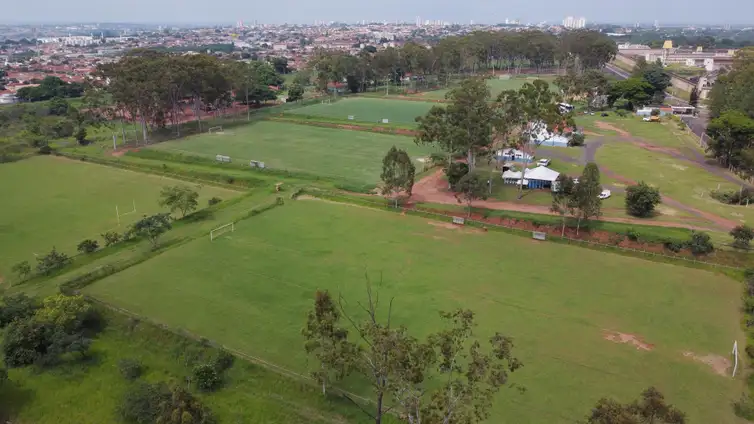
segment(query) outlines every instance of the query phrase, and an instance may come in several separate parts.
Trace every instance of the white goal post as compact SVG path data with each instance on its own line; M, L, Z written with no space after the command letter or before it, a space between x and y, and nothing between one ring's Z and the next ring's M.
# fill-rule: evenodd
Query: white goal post
M733 359L734 363L732 373L732 377L735 377L737 370L739 360L738 349L737 341L734 341L733 348L731 354L732 354L734 358Z
M229 232L234 232L235 227L233 222L219 227L210 231L210 240L213 241L217 238Z
M120 224L120 220L121 216L123 216L131 214L136 213L135 199L133 200L132 201L132 210L125 212L121 213L117 204L116 207L116 212L117 222L119 226Z
M223 127L221 126L214 126L216 127L211 127L208 129L208 133L212 134L214 133L223 132Z

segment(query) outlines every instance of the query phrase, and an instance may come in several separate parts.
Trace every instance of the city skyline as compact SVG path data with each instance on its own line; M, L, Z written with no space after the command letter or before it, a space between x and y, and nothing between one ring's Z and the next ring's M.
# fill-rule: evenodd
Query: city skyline
M678 8L668 4L660 4L651 8L636 8L630 3L616 4L594 0L573 0L567 3L550 0L529 1L511 0L504 7L481 0L471 0L440 5L421 1L406 4L398 0L385 0L378 9L370 8L363 10L344 0L327 0L315 3L298 0L281 0L272 4L250 4L232 0L225 2L221 8L217 4L191 0L133 0L127 3L113 3L103 10L101 3L90 0L70 0L64 3L50 0L40 0L33 9L19 3L7 4L0 23L25 24L96 22L109 23L224 24L232 24L239 21L275 24L311 24L315 21L359 22L363 20L375 22L414 22L416 15L426 19L467 24L473 22L483 24L503 23L506 19L535 24L542 22L559 25L567 16L584 17L590 23L608 23L623 24L662 22L681 24L740 25L754 22L748 21L754 14L754 2L739 2L735 0L720 0L713 9L700 0L685 1L686 8Z

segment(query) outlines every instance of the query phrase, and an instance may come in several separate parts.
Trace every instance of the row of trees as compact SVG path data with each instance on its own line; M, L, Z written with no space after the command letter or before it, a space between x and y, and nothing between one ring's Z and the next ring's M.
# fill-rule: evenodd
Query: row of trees
M224 111L236 100L248 106L277 98L273 88L282 85L283 79L268 62L256 61L246 62L223 60L207 54L176 55L148 50L134 50L117 62L99 65L94 75L107 82L103 89L110 95L116 114L128 120L137 120L141 123L144 140L148 139L148 129L162 127L170 123L180 136L180 124L186 120L187 110L191 110L201 129L202 113L212 110Z
M345 298L334 299L328 291L317 291L302 334L305 339L305 351L317 361L311 374L320 384L324 396L333 384L351 375L369 384L373 402L365 405L352 399L375 424L381 424L386 414L391 414L410 424L471 424L483 422L489 417L495 396L505 386L524 391L523 387L510 382L511 375L524 366L514 355L513 339L499 331L485 339L475 333L475 312L463 309L440 313L444 328L421 339L411 335L409 329L392 321L393 299L389 300L387 314L379 311L379 296L368 283L366 303L358 302L361 319L349 313ZM653 387L642 392L641 400L624 404L608 398L600 399L585 420L590 424L633 424L648 423L683 424L687 420L682 412L666 402L662 394Z
M707 134L710 138L708 145L708 152L724 166L739 173L748 178L754 175L754 48L747 48L737 51L732 69L726 74L720 76L711 91L709 101L711 120L707 128Z
M30 102L48 100L56 97L65 98L72 98L81 97L84 92L84 84L75 82L69 83L62 80L59 77L49 76L40 81L34 81L40 85L34 86L24 87L18 90L17 97L22 100Z
M409 73L415 80L427 82L431 79L437 82L446 82L454 75L471 75L484 71L504 70L509 73L515 73L524 68L533 68L539 72L545 69L574 67L579 70L600 68L615 57L617 48L614 42L599 32L587 31L567 32L558 37L550 33L538 31L512 32L488 32L478 31L467 35L442 38L437 44L427 47L410 41L399 47L380 50L366 48L355 56L335 51L319 50L310 61L308 67L319 91L325 91L329 83L346 81L349 90L353 92L364 91L386 81L399 82Z

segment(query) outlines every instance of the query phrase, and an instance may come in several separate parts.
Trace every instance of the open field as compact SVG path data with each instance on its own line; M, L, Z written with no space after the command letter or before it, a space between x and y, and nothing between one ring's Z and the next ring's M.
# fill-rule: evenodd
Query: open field
M605 167L618 174L636 181L644 181L660 188L660 192L684 204L729 220L750 223L754 222L754 204L749 207L723 204L711 198L709 192L719 187L723 190L736 190L741 187L696 166L692 163L673 158L660 152L651 151L626 143L615 142L604 145L597 151L596 158L599 165Z
M0 215L0 276L8 276L12 265L23 260L35 263L34 254L48 253L54 245L59 250L69 254L76 254L76 244L87 238L99 238L100 233L110 230L125 231L128 225L146 214L162 211L158 204L160 190L166 186L188 183L157 176L122 170L104 166L54 157L34 157L23 161L0 165L0 195L4 200ZM215 196L225 199L236 196L237 192L209 186L199 188L201 207L205 206L208 199ZM131 211L135 202L136 212L121 217L121 222L119 227L115 209L117 205L122 213Z
M718 373L698 359L712 354L723 366L734 339L743 340L740 331L740 283L712 273L557 244L541 243L501 233L451 229L435 221L315 200L298 200L237 224L235 232L212 243L208 238L193 241L87 287L87 293L175 327L183 328L250 354L257 355L294 370L305 371L306 363L300 331L316 289L327 289L343 295L351 312L364 296L364 272L368 272L384 300L394 296L393 319L420 335L439 329L438 311L462 307L474 310L478 316L477 336L484 338L498 330L515 338L515 352L526 366L511 379L527 389L525 393L504 389L495 401L492 422L538 423L545 422L573 422L583 417L598 398L610 395L622 400L634 399L641 390L654 384L695 423L737 423L728 404L740 395L742 384ZM615 343L604 338L618 331L636 343Z
M417 159L428 155L434 151L432 147L416 145L412 138L366 132L312 127L314 126L268 122L263 121L231 129L222 134L204 134L158 144L152 148L173 152L211 158L218 154L228 155L236 163L246 163L250 160L263 161L267 167L301 172L368 184L378 183L382 165L382 159L387 151L393 146L406 150L412 158ZM421 163L417 161L415 165L421 170Z
M539 79L546 81L549 83L553 91L558 89L552 84L556 77L552 76L533 76L523 77L514 77L507 79L491 78L486 80L493 98L497 96L502 92L508 90L518 90L526 83L532 83L534 80ZM430 100L438 100L445 99L445 94L451 90L449 89L441 89L418 94L416 96Z
M353 120L362 122L381 123L383 119L388 119L389 123L393 123L415 125L415 117L425 115L431 108L433 104L425 102L416 102L386 99L379 99L362 97L347 98L327 104L315 104L296 109L289 110L289 114L314 116L338 119L347 121L349 116L354 116Z
M31 368L9 370L10 381L0 386L0 409L15 414L13 423L57 424L97 424L118 422L116 411L126 390L132 384L119 373L118 361L122 359L137 359L144 367L143 379L150 382L164 381L182 384L190 375L194 362L209 360L216 355L216 351L144 323L134 326L125 315L108 314L108 324L105 330L95 338L90 351L90 360L81 363L69 362L41 372ZM323 424L364 422L361 412L341 401L323 398L316 389L238 359L226 374L223 387L214 393L197 395L213 412L221 423L250 423Z

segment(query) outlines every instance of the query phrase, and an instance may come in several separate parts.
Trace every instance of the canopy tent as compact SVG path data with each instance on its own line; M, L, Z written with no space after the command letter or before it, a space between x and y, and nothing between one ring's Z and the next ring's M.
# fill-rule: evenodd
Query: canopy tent
M524 173L523 185L531 189L544 188L552 188L559 175L558 172L543 166L542 166L531 169L526 169ZM506 184L521 184L522 172L509 170L502 173L502 178Z

